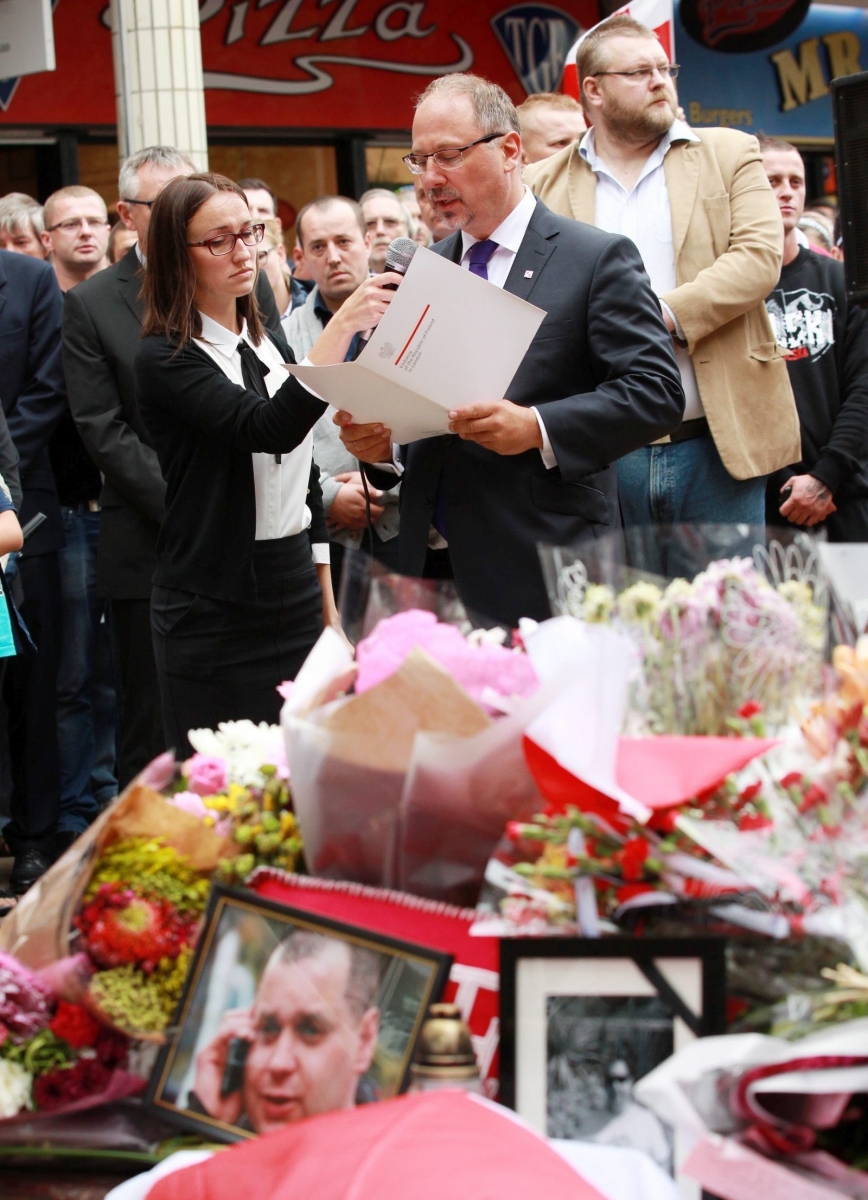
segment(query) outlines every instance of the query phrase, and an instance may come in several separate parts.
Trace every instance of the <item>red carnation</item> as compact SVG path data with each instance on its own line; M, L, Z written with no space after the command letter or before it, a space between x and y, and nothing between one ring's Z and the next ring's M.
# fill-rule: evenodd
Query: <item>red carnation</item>
M762 712L763 708L761 704L754 700L749 700L737 710L737 715L744 719L748 719Z
M756 798L761 793L763 785L761 781L757 781L747 786L739 793L737 806L735 807L739 808Z
M745 814L739 818L738 827L740 831L753 831L763 829L772 826L772 820L766 816L759 814L754 815L750 814Z
M648 827L660 833L667 834L674 832L677 827L677 820L680 814L680 809L676 808L670 808L665 810L658 810L653 812L648 824Z
M143 899L121 884L109 883L100 886L96 895L84 908L74 922L85 937L88 953L99 966L110 968L130 963L139 965L145 973L151 973L163 957L176 958L183 948L191 944L194 938L197 919L181 915L164 899Z
M784 776L780 781L780 785L786 789L800 785L803 777L801 772L793 771Z
M824 788L819 783L813 783L805 793L798 807L798 811L803 815L826 800L827 794Z
M59 1000L56 1013L48 1026L56 1036L64 1040L76 1050L88 1046L93 1046L101 1028L99 1022L81 1006Z
M620 860L623 879L628 882L639 880L642 876L644 864L648 856L648 844L644 838L635 837L628 840L616 856Z
M98 1059L79 1059L73 1066L54 1069L36 1078L33 1084L33 1095L36 1108L40 1111L51 1111L91 1095L96 1095L105 1090L112 1074Z

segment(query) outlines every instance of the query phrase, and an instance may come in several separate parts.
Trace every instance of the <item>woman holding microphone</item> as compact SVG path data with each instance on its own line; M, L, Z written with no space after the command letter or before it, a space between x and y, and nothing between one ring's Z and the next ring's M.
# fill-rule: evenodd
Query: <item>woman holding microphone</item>
M325 623L340 629L328 566L328 541L317 469L312 460L312 428L327 406L283 369L294 360L287 345L263 330L253 293L263 226L252 221L244 192L229 179L212 173L171 180L153 206L143 293L146 307L142 345L135 363L136 395L167 484L166 509L159 536L151 606L151 620L167 743L181 757L191 753L187 731L235 719L277 722L280 703L276 685L294 677ZM355 332L375 327L394 293L382 287L401 278L392 273L367 280L333 317L305 361L317 365L343 362Z

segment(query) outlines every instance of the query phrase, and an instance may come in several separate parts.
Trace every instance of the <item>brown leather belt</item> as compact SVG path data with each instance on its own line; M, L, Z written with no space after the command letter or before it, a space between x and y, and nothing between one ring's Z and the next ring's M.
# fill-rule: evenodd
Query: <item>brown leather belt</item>
M684 442L705 436L710 436L710 430L707 418L703 417L685 421L671 434L656 441L653 445L670 444Z

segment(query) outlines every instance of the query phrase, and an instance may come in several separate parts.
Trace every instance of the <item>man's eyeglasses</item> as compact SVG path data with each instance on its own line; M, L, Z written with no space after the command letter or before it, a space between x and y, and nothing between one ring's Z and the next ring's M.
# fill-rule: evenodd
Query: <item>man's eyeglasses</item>
M636 82L649 82L656 71L664 78L676 79L680 70L680 64L664 64L627 71L609 71L595 72L592 77L597 77L609 75L623 77Z
M491 142L496 139L505 136L505 133L493 133L461 147L439 151L429 155L407 154L402 160L413 174L420 175L425 172L429 157L442 170L455 170L464 165L464 153L475 146Z
M97 229L107 226L109 223L107 219L99 218L80 217L68 219L57 223L46 229L46 232L52 232L59 229L69 233L78 233L83 227Z
M232 254L239 239L246 247L251 247L261 242L264 236L265 228L264 224L256 224L234 234L222 234L202 241L186 243L192 247L206 247L212 255L219 256Z
M121 197L121 199L124 203L143 206L151 209L156 202L156 199L146 200L136 199Z

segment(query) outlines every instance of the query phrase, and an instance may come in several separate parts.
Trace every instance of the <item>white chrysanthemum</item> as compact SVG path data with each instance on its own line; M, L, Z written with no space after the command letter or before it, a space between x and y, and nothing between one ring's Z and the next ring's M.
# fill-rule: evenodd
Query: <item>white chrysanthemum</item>
M32 1075L21 1065L0 1057L0 1118L4 1119L15 1116L24 1109L32 1109Z
M618 598L618 612L622 620L629 623L645 622L655 620L660 612L663 595L661 589L651 582L637 582L620 594Z
M274 765L280 772L285 760L281 728L264 722L256 724L249 720L220 722L216 730L204 729L190 730L188 736L191 744L198 753L223 759L227 765L228 781L245 786L262 786L264 781L259 769L265 764Z
M611 618L615 602L615 596L613 592L608 586L599 584L589 584L582 601L581 617L588 623L608 623Z
M688 600L692 599L696 594L696 589L693 584L686 579L680 577L672 580L668 585L663 595L663 602L666 607L674 605L680 606Z

